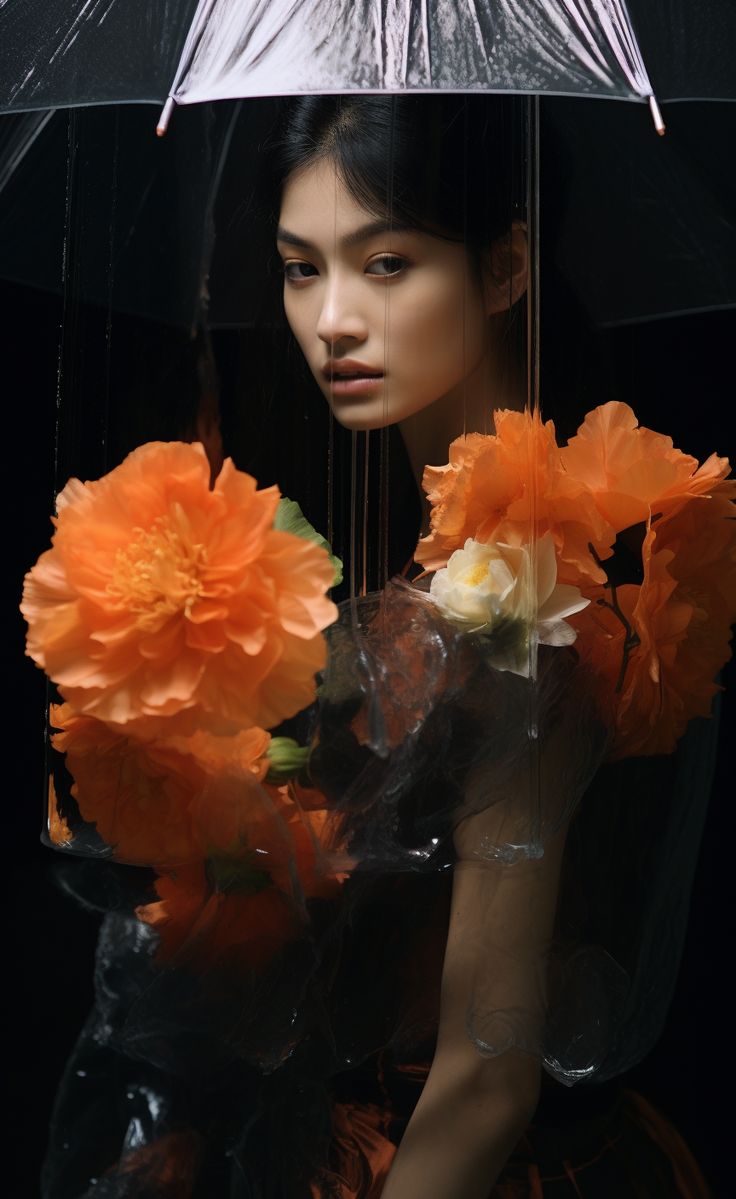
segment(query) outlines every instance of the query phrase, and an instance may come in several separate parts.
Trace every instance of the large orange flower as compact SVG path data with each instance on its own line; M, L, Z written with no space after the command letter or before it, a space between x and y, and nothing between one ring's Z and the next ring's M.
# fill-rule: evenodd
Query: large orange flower
M305 899L336 897L347 874L336 872L320 849L328 820L327 811L316 809L301 811L286 786L257 788L262 803L245 804L231 780L220 778L210 790L198 797L193 815L202 840L208 842L208 859L162 874L155 884L159 900L136 909L139 918L157 929L160 939L157 957L161 963L176 961L200 969L227 964L259 968L306 925Z
M736 481L726 479L730 469L728 460L713 454L700 467L696 459L675 448L671 438L640 426L632 409L624 403L612 401L591 410L576 434L560 452L562 466L567 473L587 488L602 516L618 532L649 519L653 515L673 516L695 496L711 494L715 488L730 496L736 495Z
M141 921L155 928L159 935L157 958L160 965L174 963L201 971L218 967L230 970L244 967L257 969L266 964L282 945L297 934L301 926L299 914L282 891L263 883L253 872L251 885L232 886L228 889L213 889L209 883L204 861L161 876L156 881L158 900L136 908L136 914Z
M570 621L578 631L577 651L594 667L602 686L602 711L615 713L614 756L671 752L691 717L709 714L717 673L729 656L730 625L736 616L736 586L734 504L736 481L728 477L729 461L714 454L704 464L674 448L671 438L640 427L629 405L613 402L594 408L566 448L557 448L553 424L528 413L495 412L495 436L471 435L452 443L448 466L426 468L424 482L432 508L430 535L421 541L416 554L428 569L439 570L466 539L527 543L549 531L554 539L560 581L577 586L592 603ZM619 534L640 525L642 538L641 586L629 581L612 588L605 573ZM637 537L623 538L622 561Z
M564 469L586 485L603 518L619 533L637 524L644 530L641 586L629 584L588 593L595 602L579 618L578 651L590 658L613 696L617 720L612 757L671 752L692 717L709 715L718 671L729 658L730 625L736 616L736 529L733 518L736 482L728 477L729 461L714 454L700 467L696 459L674 448L671 438L639 426L630 406L612 401L590 412L575 437L560 451Z
M211 489L209 463L200 444L150 443L134 451L121 465L97 482L70 481L59 496L53 544L26 577L22 610L29 624L27 651L78 711L121 726L136 722L138 732L157 729L157 718L165 717L169 735L172 717L188 717L186 728L222 722L221 727L272 726L311 703L315 692L314 675L326 662L322 630L336 618L336 608L326 597L334 571L326 551L310 542L272 528L280 493L273 487L258 491L255 480L227 460Z
M328 894L332 892L333 862L343 858L339 844L333 844L332 825L327 810L315 808L303 810L288 785L277 786L264 783L253 787L245 794L241 779L232 774L220 773L209 780L192 800L191 815L197 841L203 853L227 872L232 867L236 872L242 855L256 854L260 869L266 872L270 880L285 893L308 897L320 896L324 885Z
M215 778L227 773L241 808L247 808L268 768L266 752L270 738L261 728L251 728L231 737L217 737L204 733L145 743L105 725L93 717L77 714L67 704L51 708L51 723L58 731L51 736L54 748L66 754L66 764L75 781L71 790L84 820L94 823L102 839L113 849L115 859L132 864L159 866L190 862L206 855L207 841L217 840L218 823L227 818L214 806L210 808L208 826L203 829L192 816L196 798L210 791Z
M730 657L730 626L736 615L736 534L732 503L723 495L694 498L672 516L650 526L642 547L644 577L641 586L626 584L613 590L600 588L589 608L577 617L579 637L575 648L591 662L614 705L615 727L611 758L672 752L691 719L710 715L717 673ZM615 597L618 615L610 608Z
M580 585L582 581L603 582L605 577L591 555L588 543L594 544L601 559L607 556L614 538L613 530L598 510L585 484L563 469L552 421L543 423L537 414L502 410L494 412L495 435L470 434L451 443L448 465L425 468L423 484L432 508L429 535L420 541L415 557L430 571L445 567L452 553L463 547L468 537L483 543L492 540L524 544L550 530L556 545L559 582Z

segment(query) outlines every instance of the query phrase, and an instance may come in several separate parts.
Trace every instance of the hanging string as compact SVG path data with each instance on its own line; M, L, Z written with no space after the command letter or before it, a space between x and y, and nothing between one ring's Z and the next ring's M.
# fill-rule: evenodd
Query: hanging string
M378 439L379 466L378 475L378 549L376 567L376 587L383 591L389 578L390 486L390 403L389 390L390 386L391 334L391 286L386 286L384 296L384 357L383 418ZM396 96L392 96L387 150L386 207L388 225L389 247L392 243L395 187L394 173L395 149ZM381 621L386 616L383 602L381 608Z
M335 437L335 420L333 412L329 408L328 418L327 463L327 514L326 521L328 542L335 553Z
M390 497L390 433L388 425L380 429L379 440L379 530L378 553L378 580L377 584L379 589L385 588L389 577L389 527L388 520Z
M366 596L368 589L368 548L369 526L370 476L370 431L366 430L363 434L362 505L361 554L361 575L360 596Z
M527 116L526 133L528 238L529 242L529 273L527 291L527 347L527 409L533 423L532 434L528 441L529 515L529 557L530 567L529 590L532 597L536 597L538 568L537 555L538 481L536 473L536 457L533 446L535 424L541 420L540 403L540 315L539 278L540 186L539 130L540 107L539 97L533 96L526 99ZM529 746L527 758L529 765L529 857L541 855L543 848L541 832L541 747L539 741L538 641L536 633L536 618L529 623L528 670L529 684L527 713Z
M358 455L358 430L352 429L351 435L350 496L350 527L349 550L349 591L354 625L357 625L356 579L357 545L357 491Z
M108 232L107 303L105 330L105 377L104 400L101 415L101 436L102 464L105 472L109 471L111 464L109 458L109 429L112 363L112 331L113 327L112 314L115 273L115 240L117 213L119 157L120 141L120 109L116 106L113 145L113 154L111 174L111 197L110 216Z
M65 201L64 231L62 247L61 278L62 299L60 328L57 357L56 398L56 423L54 443L54 500L58 494L62 474L64 483L70 473L62 440L62 416L66 417L66 396L73 393L73 388L67 386L67 374L73 371L73 351L78 339L77 322L78 312L77 279L79 259L75 251L74 224L78 219L78 209L76 193L78 138L78 113L74 108L69 110L67 126L67 167ZM73 411L65 421L67 436L74 440L76 423Z
M463 437L467 437L468 395L467 321L467 290L469 281L468 274L468 144L469 138L468 115L468 102L467 97L463 102L463 146L462 179L463 246L462 297L461 313L462 327L463 403Z

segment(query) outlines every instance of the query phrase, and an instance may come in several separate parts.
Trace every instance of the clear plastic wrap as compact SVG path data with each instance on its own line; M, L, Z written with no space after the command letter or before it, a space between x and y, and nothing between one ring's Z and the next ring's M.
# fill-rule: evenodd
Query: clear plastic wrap
M163 101L170 94L179 104L246 96L358 90L486 90L646 99L652 94L652 79L661 99L734 98L730 60L736 34L733 12L717 0L701 4L696 15L684 1L665 5L637 0L584 0L551 6L538 0L485 0L481 3L434 0L418 7L406 0L379 8L362 0L269 0L199 0L153 8L143 0L111 0L79 6L71 0L57 0L41 7L30 0L8 0L0 14L0 111L19 111L94 103Z

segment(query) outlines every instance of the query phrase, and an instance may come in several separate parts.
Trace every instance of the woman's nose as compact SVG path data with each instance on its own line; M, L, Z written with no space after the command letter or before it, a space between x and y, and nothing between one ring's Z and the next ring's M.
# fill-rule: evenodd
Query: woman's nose
M317 325L317 334L321 340L331 347L343 340L363 342L368 337L367 321L361 310L358 299L348 286L336 279L331 282L326 290Z

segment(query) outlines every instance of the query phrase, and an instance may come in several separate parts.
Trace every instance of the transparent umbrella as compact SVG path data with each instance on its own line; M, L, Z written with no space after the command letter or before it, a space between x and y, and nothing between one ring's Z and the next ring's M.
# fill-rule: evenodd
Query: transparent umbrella
M442 0L419 6L406 0L378 9L373 3L338 0L247 0L202 0L153 7L144 0L99 0L81 5L69 0L42 5L38 0L8 0L0 14L0 110L15 111L71 105L122 102L181 104L244 96L347 90L473 89L604 96L650 102L655 90L662 100L733 98L734 83L730 66L736 34L736 17L730 4L715 0L698 5L610 0L552 3L541 0L487 0L482 4Z
M84 233L73 249L81 289L89 301L186 328L202 325L215 328L281 323L281 312L252 263L268 261L272 238L269 218L256 202L257 170L243 174L238 163L259 163L258 149L274 117L275 104L265 99L239 110L237 102L193 106L180 112L166 139L152 137L151 110L140 105L104 106L72 116L66 111L17 114L0 122L0 277L54 292L62 287L60 264L65 221L84 208ZM720 152L734 137L736 110L731 104L678 104L665 139L658 140L639 106L545 97L541 103L541 152L551 169L541 171L542 209L560 212L560 229L555 231L559 266L594 325L607 326L733 306L736 301L736 166L733 156ZM67 202L67 176L71 151L75 184ZM561 155L568 164L564 173L556 166Z
M0 141L0 190L12 188L3 216L0 274L47 287L55 258L51 242L66 204L59 161L69 136L50 109L112 104L166 104L158 126L163 132L175 105L201 105L205 101L316 92L463 90L648 102L660 133L664 127L656 100L724 100L736 95L731 63L736 53L736 13L728 4L623 4L605 0L572 5L529 2L395 4L378 13L371 3L242 3L221 0L177 5L40 3L11 0L0 10L0 112L20 113ZM597 323L608 324L731 305L736 254L731 200L734 190L732 157L719 152L730 132L729 116L711 108L678 116L669 141L654 145L629 105L574 106L546 103L545 125L569 154L566 228L577 231L594 213L593 246L573 233L565 240L564 261L571 283ZM148 143L146 111L91 123L91 169L100 177L117 155L119 178L126 181L116 200L124 244L110 246L109 220L78 249L87 294L115 307L178 323L218 326L252 323L259 303L243 281L241 226L235 238L226 202L213 225L213 210L232 135L238 129L238 150L249 161L248 138L256 145L268 123L251 108L244 122L232 114L192 114L176 146L157 149ZM638 265L638 278L623 279L619 266L624 246ZM217 286L206 286L215 247ZM251 213L250 243L258 242L257 213ZM50 220L38 212L39 196L51 207ZM707 177L698 167L705 157L710 162ZM104 264L113 258L114 280Z

